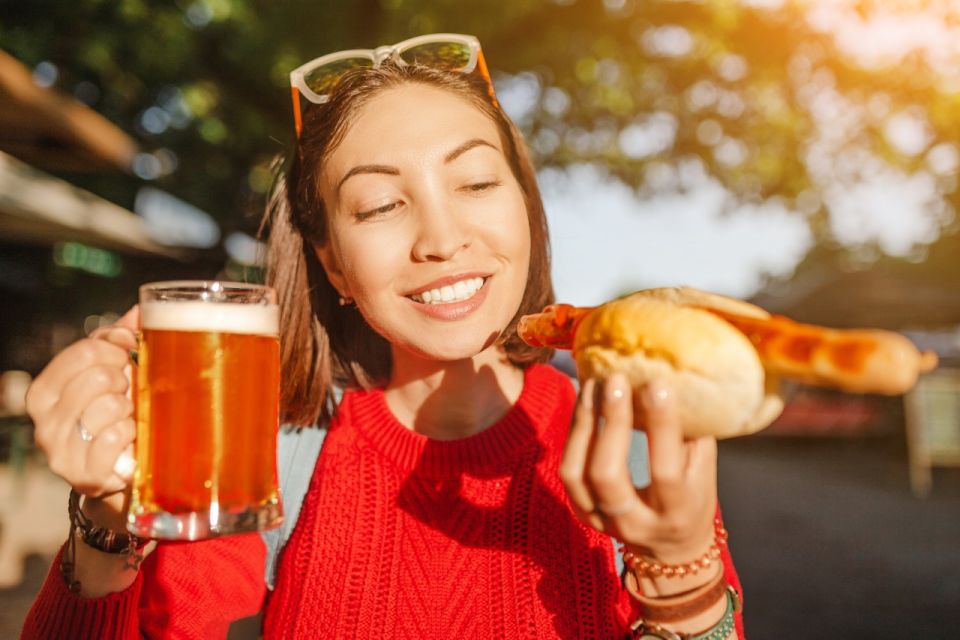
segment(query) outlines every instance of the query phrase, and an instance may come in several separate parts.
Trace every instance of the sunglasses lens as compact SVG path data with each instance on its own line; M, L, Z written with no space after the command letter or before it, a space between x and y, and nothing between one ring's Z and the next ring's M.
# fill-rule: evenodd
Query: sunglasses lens
M438 42L434 43L424 43L405 50L400 55L403 60L409 64L416 64L456 71L465 68L471 59L471 50L469 46L463 43L451 42Z
M356 68L373 66L373 60L365 57L353 57L333 61L325 64L304 74L304 81L311 90L322 96L330 93L343 76L348 72Z

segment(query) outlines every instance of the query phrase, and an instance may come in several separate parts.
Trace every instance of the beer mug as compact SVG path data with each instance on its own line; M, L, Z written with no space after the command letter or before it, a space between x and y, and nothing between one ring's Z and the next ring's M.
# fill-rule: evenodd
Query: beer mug
M136 460L127 530L144 537L192 541L224 534L273 528L283 520L277 481L276 452L279 412L279 313L275 291L266 286L227 282L178 281L146 284L139 289L141 326L136 391Z

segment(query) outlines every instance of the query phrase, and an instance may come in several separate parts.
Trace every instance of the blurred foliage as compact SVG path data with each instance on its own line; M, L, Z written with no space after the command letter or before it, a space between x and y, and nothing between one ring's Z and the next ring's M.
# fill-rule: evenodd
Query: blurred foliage
M814 27L806 15L812 2L787 1L772 9L757 1L715 0L295 0L31 0L0 3L0 45L32 67L47 60L59 70L55 85L80 97L138 139L150 157L138 173L216 216L226 228L254 228L270 178L271 158L290 149L292 138L287 73L299 63L330 51L394 42L421 33L447 31L477 34L500 87L507 93L519 87L531 103L516 113L541 166L594 162L642 193L687 189L695 175L710 174L729 189L734 203L779 198L809 219L818 240L831 240L825 191L864 178L865 168L882 166L906 174L928 170L932 149L948 162L931 175L939 198L938 225L949 224L956 196L956 145L960 138L960 84L947 82L922 54L909 55L893 64L861 65L839 48L831 32ZM906 114L926 136L920 149L899 149L885 132L892 119ZM867 17L885 2L858 0L854 17ZM78 177L95 189L98 177ZM99 192L119 189L102 182Z

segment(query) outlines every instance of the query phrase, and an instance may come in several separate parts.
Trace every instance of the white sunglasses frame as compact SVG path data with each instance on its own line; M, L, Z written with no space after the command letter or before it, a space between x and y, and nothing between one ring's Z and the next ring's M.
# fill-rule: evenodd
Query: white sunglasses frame
M400 65L408 64L399 56L405 51L420 45L432 42L454 42L467 45L470 50L470 60L464 67L457 70L463 73L470 73L476 68L480 50L480 42L475 36L449 33L424 34L393 45L380 46L375 49L355 49L336 52L316 58L294 69L290 74L290 86L314 104L324 104L330 100L329 94L319 95L307 86L305 77L309 71L338 60L354 58L369 58L373 63L372 68L377 68L386 60L393 58Z

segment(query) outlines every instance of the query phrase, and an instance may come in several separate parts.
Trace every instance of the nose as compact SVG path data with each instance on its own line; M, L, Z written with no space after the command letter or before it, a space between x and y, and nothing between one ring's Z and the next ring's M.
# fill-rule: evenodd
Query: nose
M416 237L411 250L413 259L418 262L441 261L451 260L463 249L470 245L471 238L470 225L449 201L438 194L421 200L417 209L416 223L417 227Z

